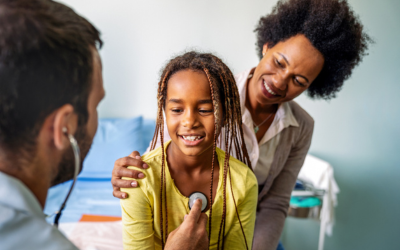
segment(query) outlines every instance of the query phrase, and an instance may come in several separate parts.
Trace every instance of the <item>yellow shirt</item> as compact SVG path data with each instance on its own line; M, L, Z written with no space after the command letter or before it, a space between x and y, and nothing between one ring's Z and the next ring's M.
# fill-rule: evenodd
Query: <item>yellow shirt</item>
M124 249L138 249L142 250L153 249L161 249L160 212L160 185L162 151L160 147L143 156L142 160L148 164L150 168L144 171L146 178L138 180L139 188L121 189L128 194L129 198L121 200L123 229L123 239ZM254 230L258 190L257 180L254 174L245 164L230 156L229 160L233 191L237 206L249 249L251 250ZM189 213L188 201L188 197L183 196L175 185L170 173L166 161L166 188L168 212L168 229L169 233L178 227L183 221L184 215ZM230 187L229 175L227 179L226 200L225 249L246 249L245 242L236 213ZM225 156L224 151L218 148L216 150L220 166L219 179L216 196L214 200L212 218L212 233L210 243L210 249L217 249L218 233L222 216L223 202L223 167ZM170 141L165 144L165 149L169 145ZM209 216L209 210L205 213Z

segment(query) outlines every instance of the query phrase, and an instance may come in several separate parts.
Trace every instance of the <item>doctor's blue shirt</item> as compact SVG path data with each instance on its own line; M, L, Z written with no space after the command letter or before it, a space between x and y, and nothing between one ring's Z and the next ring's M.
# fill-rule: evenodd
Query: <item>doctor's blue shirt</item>
M50 250L78 250L58 229L52 226L47 223L41 207L38 201L31 191L19 180L0 171L0 250L31 249Z

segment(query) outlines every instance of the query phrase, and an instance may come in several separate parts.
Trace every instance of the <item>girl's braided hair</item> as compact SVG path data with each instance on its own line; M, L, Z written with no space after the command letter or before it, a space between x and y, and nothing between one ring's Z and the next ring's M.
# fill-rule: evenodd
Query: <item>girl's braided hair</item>
M166 192L165 162L164 145L164 125L163 110L166 99L168 80L176 73L183 70L191 70L204 73L207 77L210 86L214 112L214 125L215 123L213 150L213 156L211 169L210 192L209 240L211 243L211 229L213 196L212 198L214 166L216 155L216 147L218 134L222 131L224 141L218 142L226 146L223 176L223 212L218 235L218 248L224 249L225 220L226 216L226 190L227 178L230 173L229 158L231 153L235 153L235 157L239 160L243 162L251 169L251 164L245 144L242 128L242 119L239 95L235 80L231 71L218 57L208 53L201 53L192 51L176 57L169 61L162 72L161 79L158 85L158 107L156 127L153 139L151 145L151 151L155 148L159 135L161 140L162 154L161 185L160 192L160 222L162 247L163 249L168 236L168 216ZM231 184L231 191L235 206L236 212L243 234L246 245L247 247L247 242L239 216ZM219 105L222 110L222 114L219 114ZM224 130L220 129L221 123ZM163 215L165 208L165 217Z

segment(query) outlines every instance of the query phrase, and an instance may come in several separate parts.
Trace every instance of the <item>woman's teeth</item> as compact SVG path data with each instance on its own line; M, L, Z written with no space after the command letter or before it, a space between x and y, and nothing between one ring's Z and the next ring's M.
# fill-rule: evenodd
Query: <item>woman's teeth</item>
M267 91L271 94L276 96L277 94L271 90L265 81L263 81L265 87Z
M184 139L188 141L195 141L201 139L201 136L182 136L183 138Z

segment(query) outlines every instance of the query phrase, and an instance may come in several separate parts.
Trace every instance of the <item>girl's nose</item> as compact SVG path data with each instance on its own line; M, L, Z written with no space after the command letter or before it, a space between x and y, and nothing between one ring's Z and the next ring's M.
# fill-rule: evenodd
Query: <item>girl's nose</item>
M193 128L195 125L196 121L195 112L191 111L186 111L188 112L185 112L182 118L181 122L182 126L189 128Z

